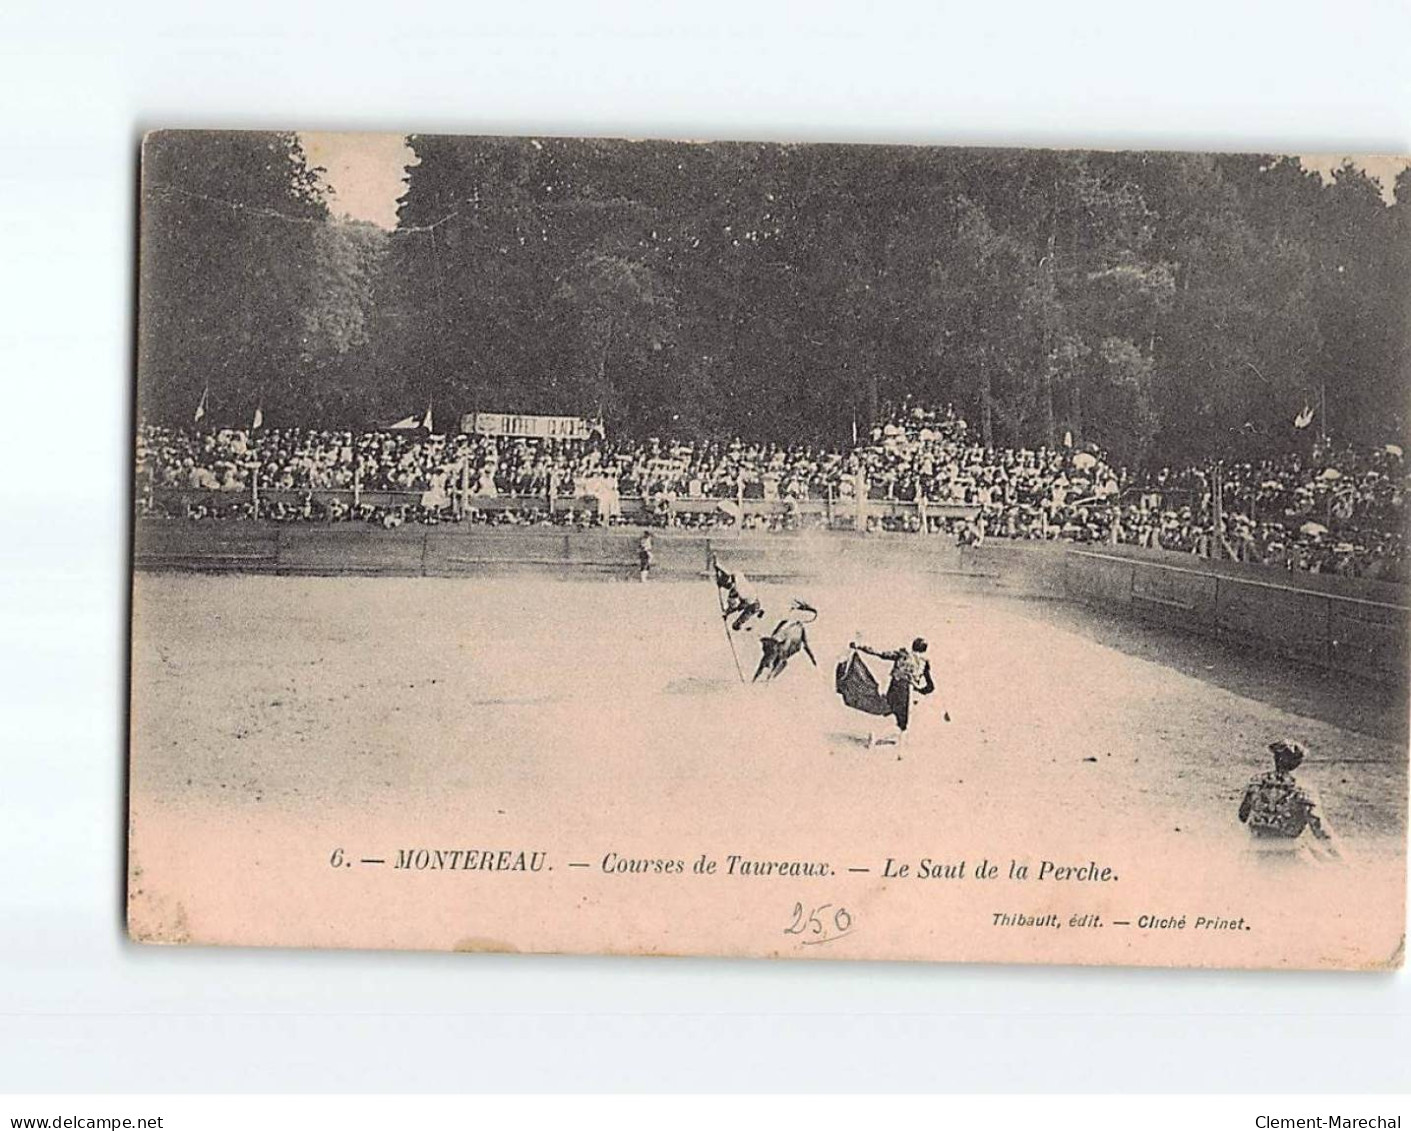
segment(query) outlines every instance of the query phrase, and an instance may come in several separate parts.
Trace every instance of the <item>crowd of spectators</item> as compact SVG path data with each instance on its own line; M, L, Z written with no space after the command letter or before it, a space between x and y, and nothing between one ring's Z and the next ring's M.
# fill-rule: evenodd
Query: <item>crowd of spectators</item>
M1217 474L1222 515L1219 555L1283 568L1403 580L1405 471L1401 450L1394 445L1368 451L1315 445L1308 455L1289 453L1276 460L1134 471L1112 465L1091 445L1022 449L985 447L955 413L904 403L846 450L746 442L614 441L598 433L576 441L399 432L363 433L290 429L184 431L143 424L137 439L137 498L141 513L202 518L262 518L287 521L456 522L519 525L594 526L630 521L689 528L795 529L853 525L859 489L868 493L868 529L951 533L972 544L990 537L1136 545L1207 555L1212 551ZM623 499L644 502L623 516Z

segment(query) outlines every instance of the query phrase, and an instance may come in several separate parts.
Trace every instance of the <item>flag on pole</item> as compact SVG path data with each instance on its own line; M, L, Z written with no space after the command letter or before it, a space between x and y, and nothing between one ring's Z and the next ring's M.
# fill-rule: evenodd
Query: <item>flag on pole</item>
M421 422L413 415L404 418L388 426L389 430L412 430L418 428Z
M206 416L209 387L207 386L204 390L196 408L193 420L194 423L198 423Z
M427 410L420 426L430 433L433 430L432 415L432 406L429 400Z
M1293 422L1293 426L1298 429L1306 428L1312 421L1315 414L1313 408L1306 403L1304 408L1295 418Z
M263 423L262 407L257 405L254 415L251 428L252 432L261 427Z

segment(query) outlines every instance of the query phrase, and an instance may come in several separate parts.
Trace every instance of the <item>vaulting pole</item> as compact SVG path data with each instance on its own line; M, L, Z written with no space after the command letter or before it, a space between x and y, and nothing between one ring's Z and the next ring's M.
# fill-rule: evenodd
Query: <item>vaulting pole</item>
M717 600L722 619L722 624L737 672L740 682L745 682L734 641L734 637L729 625L725 602L720 586L716 582L716 561L713 551L708 547L707 552L708 556L707 563L713 585L717 595Z

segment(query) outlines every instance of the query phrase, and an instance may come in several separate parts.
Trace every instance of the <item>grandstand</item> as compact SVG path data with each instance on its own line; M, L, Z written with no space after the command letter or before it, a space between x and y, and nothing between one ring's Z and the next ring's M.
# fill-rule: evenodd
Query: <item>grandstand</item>
M1091 449L988 449L973 442L969 428L949 409L938 411L903 404L863 442L845 451L722 440L699 443L651 439L639 442L502 436L219 429L201 434L144 426L137 440L136 495L139 516L295 521L519 525L582 528L634 524L696 530L858 530L1138 546L1302 571L1404 583L1404 507L1407 474L1399 448L1370 451L1315 449L1308 458L1138 471L1112 465Z

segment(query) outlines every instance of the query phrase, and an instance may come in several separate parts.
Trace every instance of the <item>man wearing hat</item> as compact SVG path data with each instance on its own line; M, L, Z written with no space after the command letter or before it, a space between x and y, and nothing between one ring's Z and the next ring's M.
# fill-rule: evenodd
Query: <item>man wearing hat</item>
M1305 749L1296 742L1281 739L1268 746L1274 757L1275 769L1255 777L1246 788L1238 814L1240 821L1248 826L1254 846L1261 852L1283 855L1313 855L1309 842L1304 836L1306 830L1333 857L1341 856L1333 834L1321 813L1322 807L1315 793L1296 782L1292 772L1304 761Z
M885 697L900 731L904 733L908 728L912 692L929 696L935 689L929 662L925 655L928 647L926 640L919 637L914 639L909 649L904 647L893 651L877 651L858 643L849 644L852 649L893 663Z

